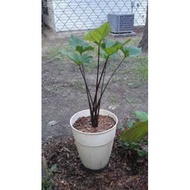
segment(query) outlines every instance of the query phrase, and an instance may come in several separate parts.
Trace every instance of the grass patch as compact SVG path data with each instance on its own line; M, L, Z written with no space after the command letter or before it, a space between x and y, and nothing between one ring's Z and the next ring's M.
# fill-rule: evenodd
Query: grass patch
M134 68L134 72L141 76L142 80L144 81L148 81L148 62L147 58L144 60L138 65Z
M129 41L128 45L133 46L138 46L138 45L141 40L142 36L132 36L120 37L122 36L116 37L115 35L115 37L110 35L109 38L109 39L113 40L117 40L118 41L123 42L128 39L130 39L130 43Z
M42 56L42 60L44 61L47 61L55 59L60 59L58 60L63 61L67 59L67 57L63 57L63 54L62 56L60 52L62 48L67 49L67 46L66 44L60 45L61 44L50 47ZM63 46L63 45L66 46L66 48L64 47Z
M50 47L47 51L42 57L42 59L47 61L48 60L54 59L58 57L59 57L60 52L59 54L60 46L52 46L54 47Z
M131 58L127 61L129 61L127 64L123 65L122 69L118 72L121 74L127 77L127 79L126 81L128 86L133 87L138 87L142 85L148 81L148 57L143 55L138 57L132 58Z

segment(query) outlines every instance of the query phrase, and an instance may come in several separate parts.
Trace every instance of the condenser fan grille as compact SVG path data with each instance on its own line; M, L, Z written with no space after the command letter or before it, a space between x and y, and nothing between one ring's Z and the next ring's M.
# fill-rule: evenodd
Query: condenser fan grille
M134 26L134 14L121 14L123 15L117 14L108 14L108 21L110 24L111 28L111 32L114 33L124 33L133 32Z

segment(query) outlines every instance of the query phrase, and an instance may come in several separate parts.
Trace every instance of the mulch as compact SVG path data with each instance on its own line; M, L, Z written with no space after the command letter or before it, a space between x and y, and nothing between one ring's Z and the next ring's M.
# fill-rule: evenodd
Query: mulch
M77 119L77 120L73 125L73 127L80 131L90 133L102 132L108 130L114 126L115 125L115 121L111 117L107 116L99 115L98 120L98 127L94 128L95 127L92 127L91 117L89 116L85 117L81 117Z
M46 160L47 166L49 169L53 164L57 164L57 168L52 177L51 176L51 181L53 185L53 190L105 190L148 190L148 160L146 160L142 163L137 163L135 157L133 158L126 150L124 151L119 145L119 141L117 136L114 142L112 153L108 165L104 169L97 171L93 171L88 169L83 166L78 155L77 150L75 146L73 138L68 137L68 138L63 140L59 138L53 139L49 141L42 144L42 153Z

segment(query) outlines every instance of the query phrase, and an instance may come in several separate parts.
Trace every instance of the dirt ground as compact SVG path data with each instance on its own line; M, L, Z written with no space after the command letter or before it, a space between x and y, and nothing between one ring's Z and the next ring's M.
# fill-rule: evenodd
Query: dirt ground
M87 98L86 97L83 80L77 66L67 60L62 60L55 56L55 57L42 58L42 140L43 142L55 137L67 137L71 135L71 129L69 125L69 121L71 116L75 113L81 110L88 108ZM127 61L118 71L116 75L114 75L113 79L107 89L103 98L101 108L106 109L111 111L117 115L119 120L119 125L121 125L127 117L129 115L135 111L148 111L148 81L141 81L136 84L132 79L134 79L134 73L130 72L133 67L132 61ZM89 83L92 88L93 85L93 80L96 74L91 71L87 73L87 78L89 79ZM57 38L53 41L60 41ZM143 55L143 57L147 57L147 55ZM62 38L63 42L65 40ZM139 38L140 40L141 34Z

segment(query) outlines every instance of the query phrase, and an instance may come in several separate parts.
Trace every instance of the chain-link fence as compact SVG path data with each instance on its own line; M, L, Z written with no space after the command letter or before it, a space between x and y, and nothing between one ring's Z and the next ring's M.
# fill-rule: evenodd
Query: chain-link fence
M114 23L113 28L113 33L118 34L138 32L142 33L146 22L146 13L148 1L146 0L42 0L42 50L43 54L48 52L50 50L56 52L61 46L62 42L73 33L83 34L84 31L96 28L102 24L107 21Z

